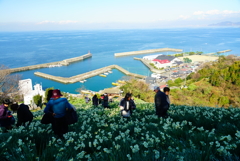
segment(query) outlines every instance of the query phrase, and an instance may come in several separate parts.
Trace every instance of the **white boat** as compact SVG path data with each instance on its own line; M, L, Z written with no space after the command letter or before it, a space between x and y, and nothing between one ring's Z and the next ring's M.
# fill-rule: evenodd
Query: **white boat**
M103 74L107 75L110 74L106 72Z
M83 83L86 81L82 80L78 82Z
M88 80L83 80L85 82Z
M112 73L112 71L108 71L108 73Z

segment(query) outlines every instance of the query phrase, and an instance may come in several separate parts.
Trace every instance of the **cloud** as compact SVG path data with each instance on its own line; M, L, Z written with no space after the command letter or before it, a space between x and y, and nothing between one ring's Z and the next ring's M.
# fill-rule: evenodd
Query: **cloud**
M78 21L67 20L63 21L52 21L44 20L46 21L42 21L36 24L39 24L37 25L48 24L67 24L78 23Z
M189 16L180 15L179 18L185 20L191 17Z

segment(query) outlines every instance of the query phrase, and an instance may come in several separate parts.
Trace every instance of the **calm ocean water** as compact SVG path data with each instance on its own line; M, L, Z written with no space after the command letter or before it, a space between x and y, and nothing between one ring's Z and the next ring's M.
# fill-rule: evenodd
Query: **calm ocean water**
M117 70L115 70L105 78L98 76L90 78L85 83L63 84L35 76L33 73L37 71L57 76L68 77L86 72L109 65L116 64L134 73L145 75L150 75L151 72L139 61L133 59L133 57L142 57L146 55L137 55L125 57L115 58L113 53L122 52L133 51L168 47L182 49L187 52L190 51L202 51L206 53L214 52L224 50L231 49L232 51L226 54L235 54L240 56L240 28L203 28L199 29L162 29L140 30L107 30L85 31L61 31L27 32L0 32L0 63L12 68L57 61L86 54L90 51L93 55L92 58L66 66L51 68L46 68L22 72L18 73L22 75L22 79L31 78L34 83L42 83L43 87L51 87L58 88L65 92L76 93L75 89L79 88L83 85L88 89L95 91L98 91L102 89L112 87L111 83L122 78L125 75ZM169 52L162 54L171 54Z

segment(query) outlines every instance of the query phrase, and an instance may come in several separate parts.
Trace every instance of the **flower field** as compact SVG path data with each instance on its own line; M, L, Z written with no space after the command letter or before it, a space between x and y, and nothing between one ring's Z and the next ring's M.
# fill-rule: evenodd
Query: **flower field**
M79 122L69 127L70 132L64 135L64 139L58 139L53 133L51 129L51 125L44 125L39 122L42 116L42 111L34 112L35 119L27 128L23 127L15 128L7 134L0 131L0 160L19 161L70 161L85 160L124 161L129 160L142 161L140 160L149 161L163 160L167 161L184 160L190 161L213 160L240 160L240 108L230 108L226 109L222 108L197 107L189 106L178 106L172 105L169 111L169 116L166 120L155 116L154 104L147 103L145 104L137 104L137 108L134 112L132 118L121 118L117 104L111 104L112 109L95 108L90 105L76 105L79 118Z

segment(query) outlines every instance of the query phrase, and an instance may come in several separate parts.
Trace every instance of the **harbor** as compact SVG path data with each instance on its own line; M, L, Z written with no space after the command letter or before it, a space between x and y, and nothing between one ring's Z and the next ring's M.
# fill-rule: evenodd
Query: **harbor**
M101 68L91 71L81 74L70 77L65 77L55 76L48 74L40 72L35 72L34 74L37 76L52 80L58 82L66 84L70 84L86 80L86 79L103 74L101 73L105 73L112 70L112 69L116 69L120 71L125 74L125 75L130 76L137 78L143 79L147 77L142 75L132 73L117 65L111 65L106 67Z
M158 49L151 49L147 50L135 51L128 52L116 53L114 55L115 57L128 56L132 55L147 54L161 52L180 52L184 51L182 49L166 48L162 48Z
M138 58L134 57L134 60L138 60L142 62L144 65L148 67L151 72L160 74L166 72L163 70L156 69L152 66L151 66L149 62L146 62L148 61L141 58Z
M92 57L92 55L89 51L89 53L81 56L68 59L67 59L60 61L47 63L34 65L22 67L16 68L7 69L8 71L8 72L12 73L24 71L37 69L42 68L49 68L54 67L67 66L72 63L79 61L81 61L88 58Z

